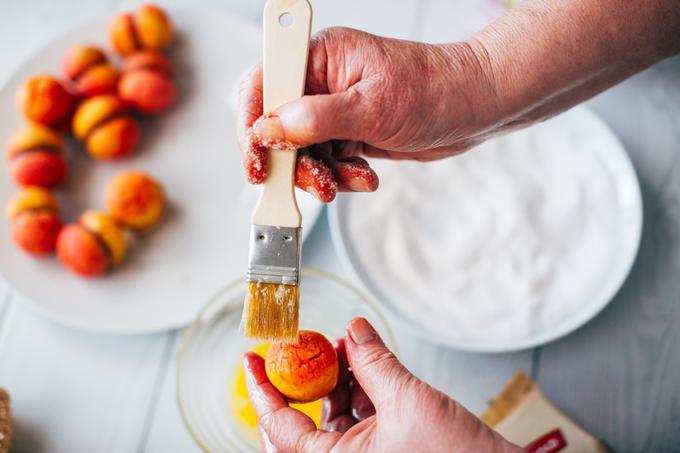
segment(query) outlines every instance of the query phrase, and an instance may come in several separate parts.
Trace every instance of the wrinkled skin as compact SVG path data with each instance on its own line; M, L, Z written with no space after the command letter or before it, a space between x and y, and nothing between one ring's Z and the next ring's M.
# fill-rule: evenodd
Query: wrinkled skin
M465 86L475 86L492 92L470 47L464 44L453 46L439 46L382 38L352 29L334 28L319 33L312 39L305 97L280 108L269 117L257 121L262 115L262 66L255 68L242 83L238 129L240 144L246 158L246 172L251 183L262 183L266 173L252 171L253 167L266 168L263 152L251 159L258 140L290 143L297 147L307 147L300 155L310 156L332 172L338 184L338 191L372 191L378 188L376 175L353 171L352 162L367 167L357 156L380 157L428 161L449 156L476 144L474 136L494 114L478 108L470 109L472 100L465 95L458 95L453 103L441 101L452 97L450 93L466 93ZM298 165L298 184L310 170ZM454 121L454 117L465 118L466 122Z
M386 347L371 325L364 318L357 318L350 322L344 339L338 341L336 346L342 371L336 390L323 400L322 430L318 430L310 418L289 406L284 396L279 393L267 379L262 358L255 353L247 353L244 359L249 395L259 418L259 428L263 446L267 452L432 452L446 451L452 453L473 451L518 452L522 450L506 441L455 401L416 378L406 369Z
M680 51L680 4L675 0L650 0L645 2L586 0L575 2L556 2L548 0L526 0L465 42L437 45L383 38L347 28L330 28L315 35L311 43L305 96L279 108L268 117L262 118L262 70L259 66L247 76L242 85L238 123L239 140L249 182L259 184L266 178L266 154L261 144L286 144L307 148L300 153L305 165L298 165L296 183L325 202L332 201L337 191L375 191L378 186L377 176L360 156L427 161L453 156L489 138L551 117L585 100L658 61Z
M336 191L330 189L371 192L377 188L377 178L360 156L427 161L455 155L491 137L544 120L588 99L654 63L680 52L680 3L676 0L649 0L638 2L627 0L557 2L553 0L526 0L465 42L435 45L382 38L351 29L326 29L315 36L311 44L306 96L278 108L271 116L262 117L262 71L258 67L243 81L238 122L239 139L249 182L259 184L266 178L266 156L261 142L306 147L299 158L296 179L298 184L324 201L332 201ZM412 376L372 333L367 341L357 341L358 330L367 331L361 320L352 321L343 343L338 344L339 355L348 359L353 372L324 403L324 431L317 431L310 418L288 407L286 400L267 381L261 358L249 353L245 359L251 398L259 416L263 443L268 451L520 451L493 433L457 403ZM319 179L334 180L334 184L321 184Z

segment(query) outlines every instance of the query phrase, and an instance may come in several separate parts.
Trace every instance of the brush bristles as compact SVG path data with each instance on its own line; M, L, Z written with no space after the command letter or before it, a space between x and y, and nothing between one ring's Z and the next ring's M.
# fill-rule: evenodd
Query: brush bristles
M297 340L299 315L299 288L295 285L290 285L254 282L248 282L248 288L245 299L242 324L246 337L253 339L275 341L292 341Z

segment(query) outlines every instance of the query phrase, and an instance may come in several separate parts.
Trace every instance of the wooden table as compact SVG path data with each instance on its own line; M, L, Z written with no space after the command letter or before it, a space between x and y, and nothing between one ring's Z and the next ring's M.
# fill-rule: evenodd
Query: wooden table
M568 337L540 348L511 354L486 355L463 353L428 344L406 333L400 334L401 359L419 376L478 412L517 370L527 371L567 413L619 451L680 451L680 58L665 62L621 84L589 103L618 134L632 157L642 184L645 209L644 233L639 257L627 282L608 308L591 323ZM100 336L73 331L41 318L29 311L10 289L0 285L0 382L12 395L15 415L16 451L37 452L188 452L198 450L182 424L175 401L174 353L180 331L132 337ZM503 8L493 0L315 0L315 29L341 24L388 36L442 42L464 38ZM6 80L17 65L52 37L84 21L130 7L135 3L121 0L73 1L4 0L0 5L0 82ZM304 264L347 276L332 248L325 214L304 247ZM164 5L221 9L258 24L263 1L248 0L163 1Z

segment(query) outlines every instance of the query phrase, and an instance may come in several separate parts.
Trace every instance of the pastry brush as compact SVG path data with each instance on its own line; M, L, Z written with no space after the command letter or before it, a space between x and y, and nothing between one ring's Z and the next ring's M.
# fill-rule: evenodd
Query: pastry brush
M243 328L247 337L265 340L293 340L297 338L298 326L301 235L301 216L295 195L295 169L297 154L295 148L266 143L269 147L267 151L267 174L258 203L252 215L251 224L247 280L248 284L243 313ZM263 107L265 115L274 111L278 106L301 97L304 93L312 12L308 0L268 0L264 9Z

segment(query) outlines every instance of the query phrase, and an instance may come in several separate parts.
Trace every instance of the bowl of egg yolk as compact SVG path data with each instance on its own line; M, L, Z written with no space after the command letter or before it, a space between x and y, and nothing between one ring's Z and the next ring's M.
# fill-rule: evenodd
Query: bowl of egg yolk
M210 452L254 452L261 451L257 430L257 417L249 401L242 359L244 353L250 350L264 357L270 344L246 339L239 328L246 286L242 279L227 286L215 295L186 329L181 338L177 356L177 395L180 412L187 429L201 449ZM300 329L319 331L331 341L343 337L347 325L354 317L366 317L381 335L387 346L394 350L395 344L392 332L379 308L352 285L333 275L310 269L303 269L300 286ZM307 403L291 405L309 416L319 426L321 414L321 399Z

